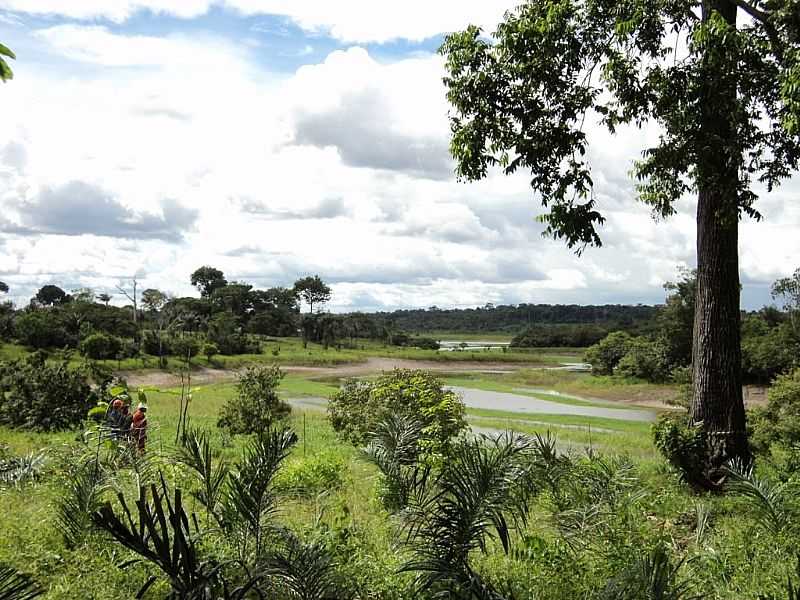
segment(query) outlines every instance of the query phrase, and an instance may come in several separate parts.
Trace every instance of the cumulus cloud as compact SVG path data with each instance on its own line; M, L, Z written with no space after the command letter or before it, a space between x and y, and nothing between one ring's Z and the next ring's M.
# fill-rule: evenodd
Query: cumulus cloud
M73 236L86 234L127 238L159 239L177 241L193 226L198 216L197 210L184 207L171 198L161 202L162 215L136 213L113 198L107 191L86 182L74 181L54 188L44 188L33 200L20 202L16 207L22 221L21 226L11 228L11 232L41 233Z
M440 0L433 2L422 0L406 0L402 2L364 2L360 0L215 0L84 0L67 2L63 0L0 0L0 8L40 15L58 15L78 19L89 20L102 18L121 23L143 10L185 18L192 18L205 13L214 5L232 9L246 15L275 15L285 17L307 31L326 34L344 42L385 42L396 39L422 40L446 32L457 30L472 22L492 31L506 10L518 4L518 0Z
M294 102L292 113L295 144L336 147L345 165L387 170L440 179L452 177L453 165L448 152L447 108L444 89L441 81L442 69L440 57L427 57L383 65L374 60L363 48L333 52L322 64L301 68L290 84L289 91Z
M272 73L236 40L214 40L210 55L200 47L206 42L183 35L120 34L108 26L53 26L31 40L44 54L70 58L49 69L34 68L3 88L4 118L0 122L0 238L0 271L21 290L59 280L110 290L120 277L138 271L146 273L143 285L181 294L194 293L187 276L201 264L214 264L229 276L266 287L291 284L299 275L317 273L333 283L336 309L471 305L516 302L656 302L663 299L662 282L675 277L676 266L694 262L694 228L691 202L665 224L651 221L647 207L636 203L627 172L647 140L637 131L613 139L591 130L594 190L608 219L602 249L590 249L579 259L559 242L541 238L542 226L534 217L543 212L523 173L508 178L492 172L486 181L467 185L453 181L447 150L448 130L440 57L425 55L381 61L362 47L337 52L294 73ZM752 307L769 299L764 283L794 270L800 250L800 206L790 202L798 190L796 181L763 201L766 222L742 224L741 251L745 297ZM144 3L117 1L128 10Z

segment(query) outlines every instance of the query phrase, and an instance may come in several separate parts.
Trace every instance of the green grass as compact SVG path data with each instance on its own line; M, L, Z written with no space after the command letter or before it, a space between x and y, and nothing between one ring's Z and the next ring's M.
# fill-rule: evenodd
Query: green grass
M682 568L712 600L754 599L761 594L777 594L794 564L794 542L764 534L740 499L723 496L700 496L689 493L666 468L652 446L648 423L566 415L523 414L470 408L467 420L476 427L498 430L509 428L532 434L554 433L561 448L578 453L589 447L602 453L627 454L635 461L637 475L642 479L643 509L626 506L636 520L629 538L614 539L615 547L635 548L641 534L664 540L677 556L689 559ZM322 411L295 408L288 422L300 438L286 466L297 472L318 461L332 460L343 465L342 477L335 486L308 497L284 497L277 521L305 535L315 535L337 550L343 576L362 599L403 600L414 596L402 592L410 577L395 574L406 556L398 529L399 521L385 513L376 498L377 475L375 469L361 460L357 449L338 440ZM154 569L138 564L123 572L116 566L133 556L99 535L75 549L66 548L59 534L54 509L76 457L76 433L38 434L0 428L0 441L16 453L48 448L50 470L41 482L16 489L0 489L0 559L34 575L46 590L45 600L131 598ZM576 581L588 578L598 591L622 564L606 564L605 558L568 550L554 526L552 509L544 499L534 506L528 528L514 536L514 546L522 552L509 557L491 543L489 555L479 563L501 580L515 581L520 600L553 600L590 596L569 594ZM149 392L151 430L148 451L161 467L169 484L191 491L193 482L169 459L179 413L177 389ZM192 423L210 430L218 459L235 460L246 440L223 435L215 426L220 407L235 392L233 382L201 386L194 391L189 413ZM638 388L638 383L603 380L593 384L559 371L556 380L533 371L513 377L461 378L466 382L487 386L539 386L601 389ZM280 393L285 397L327 396L336 389L336 382L312 380L291 373L281 381ZM712 513L708 535L700 542L694 542L694 516L697 503L706 505ZM131 473L119 472L117 485L130 499L136 485ZM148 592L146 599L164 598L166 588L162 582ZM191 508L193 501L189 493L184 496Z
M499 349L447 352L390 346L374 340L356 340L353 344L343 343L341 347L330 347L326 350L322 345L309 343L305 348L299 338L262 338L262 353L228 356L218 355L209 360L205 357L197 356L190 361L193 369L210 368L234 370L253 363L272 363L287 366L330 367L339 365L363 363L372 357L456 364L466 362L524 364L544 366L557 366L564 362L574 362L580 360L582 350L568 349L515 349L504 352ZM116 370L133 371L159 368L157 356L146 355L141 357L118 360L102 360L97 362ZM11 360L25 357L31 352L22 346L5 344L0 347L0 359ZM178 369L184 366L184 362L174 357L166 357L166 369ZM85 361L77 351L69 352L73 366ZM50 351L55 359L63 354L59 351Z

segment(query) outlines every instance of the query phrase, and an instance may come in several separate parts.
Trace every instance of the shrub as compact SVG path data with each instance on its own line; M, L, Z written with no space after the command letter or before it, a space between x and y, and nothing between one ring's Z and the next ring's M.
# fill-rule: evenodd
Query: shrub
M655 445L662 455L678 472L681 480L697 488L706 488L709 478L705 470L707 441L702 425L689 425L687 417L679 418L663 416L651 427Z
M202 348L202 354L206 357L209 364L215 355L219 354L219 349L217 345L210 342L206 342Z
M644 337L630 339L628 352L622 358L614 370L615 374L643 379L653 382L663 382L668 380L671 375L667 358L666 348L660 343Z
M98 397L87 382L88 374L85 369L71 369L67 358L55 363L47 363L42 355L35 354L24 360L0 364L0 423L14 427L42 431L55 431L72 429L80 425L91 408L96 405Z
M197 356L200 351L200 345L198 341L191 337L181 337L173 340L171 343L171 350L173 354L183 360L191 359L193 357Z
M763 451L776 444L788 447L800 444L800 367L788 374L777 377L768 393L768 402L765 408L751 411L752 443L757 450Z
M441 381L426 371L397 369L384 373L374 381L348 380L331 399L328 406L330 420L334 429L345 439L357 446L364 446L380 422L390 415L403 415L419 419L423 426L420 444L424 454L443 452L453 438L466 429L464 404L455 392L445 389Z
M223 406L217 425L233 434L244 434L262 432L269 428L274 422L287 416L291 411L291 407L280 399L277 394L277 388L284 374L276 365L271 366L255 366L249 367L240 375L236 388L236 395Z
M275 482L276 490L288 494L305 497L312 497L324 492L339 489L344 484L346 472L346 464L341 457L330 452L326 452L286 464L276 477Z
M25 313L15 319L14 325L15 335L21 344L37 349L72 347L76 345L77 339L68 333L58 312L54 310L34 310Z
M123 341L117 337L103 333L94 333L83 340L80 345L80 350L83 355L89 358L97 360L118 358L116 357L123 351Z
M172 340L167 335L162 335L159 341L159 334L153 331L145 331L142 337L142 349L145 353L153 356L166 355L172 354L172 348L171 344Z
M586 351L584 360L592 365L592 372L596 374L610 375L630 349L633 339L631 335L625 332L619 331L610 334L596 344L588 348Z

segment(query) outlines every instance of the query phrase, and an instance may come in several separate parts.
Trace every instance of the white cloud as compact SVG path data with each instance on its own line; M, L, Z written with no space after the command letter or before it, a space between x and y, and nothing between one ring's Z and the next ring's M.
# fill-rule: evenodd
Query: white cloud
M446 32L459 30L471 22L492 31L505 11L519 3L515 0L436 0L406 0L402 2L350 0L58 0L0 0L0 8L40 15L58 15L78 19L89 20L102 18L117 22L124 22L138 12L145 10L186 18L196 17L207 12L212 5L219 5L247 15L276 15L288 18L307 31L325 33L346 43L385 42L396 39L420 40Z
M38 225L52 233L40 235L5 234L0 255L0 275L21 302L46 281L109 288L125 273L146 272L143 284L182 294L193 293L187 278L199 264L214 264L233 278L245 278L259 285L289 284L301 274L318 273L333 282L338 309L365 307L482 305L486 302L650 302L662 299L661 282L674 277L676 266L694 261L694 224L689 201L680 215L665 223L653 223L646 207L635 204L627 172L644 143L641 132L626 132L615 140L593 131L596 192L608 217L603 249L589 249L580 259L558 242L540 238L542 226L532 218L543 211L529 190L524 173L510 178L494 174L485 181L465 186L448 177L448 130L439 57L425 56L383 65L359 47L336 53L289 76L277 76L258 67L248 49L230 40L195 40L183 36L118 35L100 26L49 27L36 38L42 46L89 66L69 70L32 68L1 91L0 226L24 222L16 207L37 204L45 190L58 190L75 180L114 199L102 222L89 222L90 209L77 202L72 227L46 220ZM800 210L790 205L796 182L763 203L767 222L742 224L742 271L752 280L769 280L792 271L800 251ZM168 198L197 213L184 216L178 235L162 234L158 219L169 207ZM131 221L140 228L138 239L125 228Z

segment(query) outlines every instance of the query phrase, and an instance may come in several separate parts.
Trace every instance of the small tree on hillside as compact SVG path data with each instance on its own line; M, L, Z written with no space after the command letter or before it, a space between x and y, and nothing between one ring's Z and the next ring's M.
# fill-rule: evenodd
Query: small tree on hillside
M106 306L108 306L112 298L112 296L106 293L102 293L97 296L97 300L98 300Z
M318 275L301 278L294 283L294 289L297 295L305 301L310 306L310 312L313 313L314 304L324 304L330 300L332 293L330 287L324 283Z
M0 293L8 293L9 291L9 287L5 282L1 281L0 282Z

